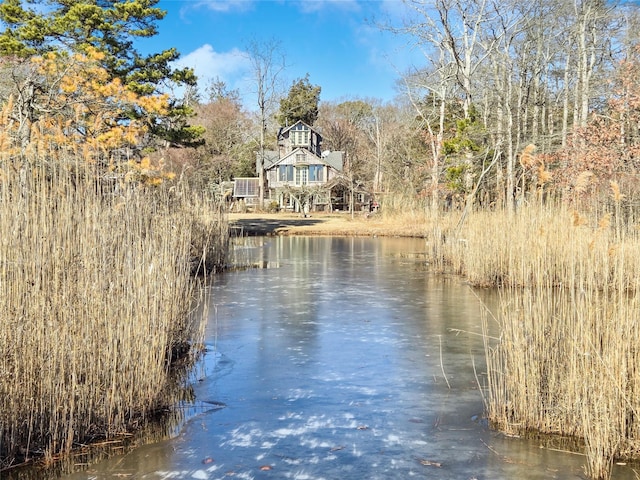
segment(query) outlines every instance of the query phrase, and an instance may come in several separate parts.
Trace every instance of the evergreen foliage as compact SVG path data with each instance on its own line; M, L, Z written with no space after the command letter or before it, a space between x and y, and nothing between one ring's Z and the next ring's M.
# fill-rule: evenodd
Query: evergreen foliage
M290 126L301 120L312 127L318 116L318 107L320 98L321 86L311 85L308 73L305 77L294 82L290 89L287 97L280 100L280 109L276 117L280 125L285 126Z
M157 35L156 23L165 16L165 12L156 6L159 0L84 0L5 0L0 5L0 55L7 57L26 58L44 55L51 52L86 53L95 50L101 53L100 66L107 71L111 79L118 78L131 92L142 96L159 94L167 84L193 86L197 81L192 69L173 69L170 64L180 56L174 48L156 54L142 55L134 47L134 39ZM153 135L173 144L188 144L198 143L203 129L189 125L188 119L193 113L192 108L175 99L170 101L168 112L165 116L149 118ZM150 113L141 108L127 112L133 118L149 117Z

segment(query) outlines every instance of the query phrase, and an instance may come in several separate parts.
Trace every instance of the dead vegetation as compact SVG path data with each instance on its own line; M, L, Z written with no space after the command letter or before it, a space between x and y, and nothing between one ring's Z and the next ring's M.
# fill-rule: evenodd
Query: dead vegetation
M640 369L638 312L640 288L640 235L636 224L621 222L616 206L620 197L613 188L613 209L595 208L588 213L580 212L565 204L529 205L511 215L504 212L477 212L470 216L459 236L438 244L436 250L442 261L476 285L501 287L501 309L493 318L500 333L498 342L487 339L486 352L489 379L487 405L488 416L494 427L512 434L543 432L583 439L586 456L586 474L593 479L608 479L615 459L637 459L640 455Z
M222 217L204 218L210 207L177 187L170 188L119 184L97 180L89 169L50 162L46 158L5 153L0 158L0 368L0 470L33 458L51 458L87 442L118 436L172 401L166 398L170 366L177 355L185 355L202 337L202 317L194 312L202 292L192 274L194 268L211 267L211 255L224 258L228 235Z
M207 210L201 204L196 208L175 192L158 194L152 203L132 189L118 195L105 195L94 183L29 163L26 170L4 161L0 183L0 226L4 232L0 246L0 352L0 419L4 466L35 454L53 455L91 437L116 435L162 403L170 353L198 337L200 325L191 310L198 293L191 276L192 268L223 252L228 237L224 221L211 221L192 212ZM612 208L580 211L565 204L532 204L515 211L472 212L458 229L459 212L451 212L434 220L426 213L358 215L340 214L285 215L246 214L229 216L230 223L251 229L252 222L269 221L269 234L424 236L431 268L464 274L473 285L501 287L502 307L492 320L498 323L499 340L487 339L486 353L489 378L486 409L493 426L509 433L545 432L582 439L587 457L586 473L592 478L608 478L613 460L636 458L640 455L640 385L637 312L640 283L640 239L634 222L621 220L616 192L612 188Z

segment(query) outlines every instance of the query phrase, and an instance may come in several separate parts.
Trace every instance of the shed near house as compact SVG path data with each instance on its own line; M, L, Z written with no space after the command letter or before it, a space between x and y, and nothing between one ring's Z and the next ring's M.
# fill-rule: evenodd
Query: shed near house
M243 198L248 197L246 198L258 197L259 193L259 182L255 181L258 179L251 177L247 178L239 177L234 180L234 197Z
M254 205L258 203L259 195L259 179L250 177L250 178L241 177L234 180L233 198L237 201L243 201L247 205Z

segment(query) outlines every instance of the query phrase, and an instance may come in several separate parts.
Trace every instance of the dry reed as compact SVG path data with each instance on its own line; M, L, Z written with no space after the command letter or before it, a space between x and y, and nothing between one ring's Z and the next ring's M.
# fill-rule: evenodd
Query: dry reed
M202 317L193 313L201 291L192 275L193 265L212 264L203 251L223 258L227 239L224 222L219 218L203 219L203 205L194 205L194 198L184 192L160 188L150 195L141 188L104 186L76 165L53 164L40 156L29 158L6 150L0 153L0 342L0 470L33 457L50 458L93 439L116 437L168 402L164 395L169 379L169 368L173 357L199 341L202 331Z
M438 253L449 265L476 285L501 286L501 311L498 317L500 337L498 342L487 342L486 348L489 385L486 411L493 426L511 433L542 432L573 436L583 440L587 460L585 471L591 479L608 479L615 458L637 458L640 454L640 350L637 345L640 332L638 320L640 285L640 241L637 226L622 222L619 205L622 197L616 185L612 184L613 211L593 209L591 215L578 212L562 204L533 204L513 214L506 212L476 212L469 217L458 238L449 238L437 246Z

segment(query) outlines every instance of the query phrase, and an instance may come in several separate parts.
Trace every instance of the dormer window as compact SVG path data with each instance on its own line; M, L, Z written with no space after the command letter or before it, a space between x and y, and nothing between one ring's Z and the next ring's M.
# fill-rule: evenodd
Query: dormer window
M310 141L310 129L306 126L300 123L293 127L290 131L290 135L291 145L294 147L309 147Z

